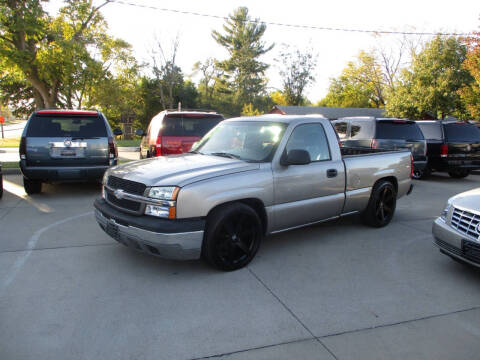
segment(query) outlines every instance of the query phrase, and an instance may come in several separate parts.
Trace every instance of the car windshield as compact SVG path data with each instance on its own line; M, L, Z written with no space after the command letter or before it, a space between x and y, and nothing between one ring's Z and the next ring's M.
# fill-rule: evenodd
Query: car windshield
M223 120L223 117L218 115L214 116L186 115L169 115L163 120L162 129L162 136L193 136L202 137L210 130L221 121Z
M283 123L252 121L231 121L221 123L213 129L198 143L193 147L192 151L204 154L235 158L246 161L253 162L268 162L272 159L276 149L287 125Z
M74 115L66 116L45 116L35 116L30 120L27 131L27 137L77 137L81 138L102 137L107 137L107 131L104 120L98 116L78 116Z

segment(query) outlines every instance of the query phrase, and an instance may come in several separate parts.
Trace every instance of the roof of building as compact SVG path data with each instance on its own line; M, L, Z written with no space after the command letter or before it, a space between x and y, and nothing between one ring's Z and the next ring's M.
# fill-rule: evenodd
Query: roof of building
M328 107L299 106L287 106L275 105L270 113L274 112L275 110L279 110L285 115L302 115L319 114L329 119L336 119L344 117L364 116L375 117L385 117L385 110L376 108L350 108Z

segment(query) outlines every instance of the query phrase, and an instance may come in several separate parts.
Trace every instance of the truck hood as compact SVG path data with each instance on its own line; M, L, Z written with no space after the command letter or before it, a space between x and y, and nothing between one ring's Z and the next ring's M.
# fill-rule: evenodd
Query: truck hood
M249 163L239 160L210 155L196 154L182 154L180 155L159 157L132 162L112 168L108 171L108 175L112 175L121 178L142 183L148 186L181 186L215 177L241 172L257 170L261 166L257 163Z
M458 206L465 209L475 211L473 212L480 213L480 187L472 190L458 194L451 198L450 197L450 201L453 206Z

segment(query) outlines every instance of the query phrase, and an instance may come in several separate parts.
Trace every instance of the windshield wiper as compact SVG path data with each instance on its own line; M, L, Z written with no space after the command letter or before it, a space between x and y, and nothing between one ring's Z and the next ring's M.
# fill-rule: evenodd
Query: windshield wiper
M241 159L241 157L237 155L225 152L215 152L208 154L211 155L225 157L233 159Z
M189 151L188 153L195 154L204 154L200 152L195 150L191 150L193 151Z

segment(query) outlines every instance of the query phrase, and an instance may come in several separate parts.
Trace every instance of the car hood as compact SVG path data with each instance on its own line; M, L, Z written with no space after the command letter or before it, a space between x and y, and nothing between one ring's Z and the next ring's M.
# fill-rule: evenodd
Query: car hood
M453 206L457 206L465 209L474 211L478 213L480 212L480 187L472 190L458 194L451 198L450 197L450 202Z
M114 167L108 171L108 175L112 175L121 178L142 183L148 186L181 186L215 177L227 175L235 173L256 170L260 167L258 163L249 163L239 160L210 155L196 154L184 154L180 155L166 156L132 162Z

